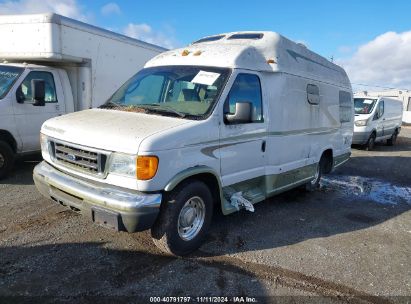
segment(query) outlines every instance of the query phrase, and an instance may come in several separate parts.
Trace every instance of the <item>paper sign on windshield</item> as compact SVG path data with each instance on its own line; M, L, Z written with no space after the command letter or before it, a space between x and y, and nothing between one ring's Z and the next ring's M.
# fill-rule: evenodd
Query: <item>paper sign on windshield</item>
M365 99L364 102L366 104L372 104L373 102L373 100L369 99Z
M194 83L206 85L213 85L215 81L219 78L220 74L218 73L202 71L200 70L196 76L195 76L191 82Z

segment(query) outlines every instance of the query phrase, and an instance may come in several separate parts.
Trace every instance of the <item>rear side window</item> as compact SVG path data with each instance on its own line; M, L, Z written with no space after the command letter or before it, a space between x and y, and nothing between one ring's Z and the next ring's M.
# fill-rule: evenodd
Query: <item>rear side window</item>
M405 111L411 111L411 97L409 97L408 100L407 110Z
M318 105L320 101L319 87L317 85L309 84L307 86L307 100L310 104L314 105Z
M345 91L339 91L339 104L340 122L342 123L351 121L353 104L350 93Z
M224 110L225 114L234 114L235 112L237 102L250 102L252 107L252 122L263 122L262 96L261 91L261 87L260 80L258 76L253 74L238 74L233 84L224 106L226 106Z

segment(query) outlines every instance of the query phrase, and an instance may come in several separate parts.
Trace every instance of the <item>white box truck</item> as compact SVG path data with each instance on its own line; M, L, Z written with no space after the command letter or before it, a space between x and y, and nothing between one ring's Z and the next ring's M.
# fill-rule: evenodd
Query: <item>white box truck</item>
M102 108L88 110L51 119L43 124L41 134L42 153L44 161L34 168L34 180L38 189L44 196L87 216L96 223L118 230L133 232L151 228L154 242L165 252L183 256L199 247L211 223L213 208L218 208L226 215L243 208L254 211L254 204L279 193L298 186L316 190L322 174L328 173L348 160L351 152L354 116L351 84L344 70L326 59L276 33L270 32L235 32L201 39L184 49L173 50L159 55L147 63L145 67L122 86Z
M355 120L353 139L352 143L355 144L362 145L368 150L372 150L376 142L380 142L386 140L387 145L394 145L401 130L403 111L403 104L401 100L385 97L380 97L364 96L360 94L354 96Z
M151 58L165 50L162 48L55 14L42 14L38 15L12 15L0 16L0 36L2 40L0 47L0 178L5 176L11 169L16 155L40 150L39 134L42 123L52 117L101 105L129 78Z

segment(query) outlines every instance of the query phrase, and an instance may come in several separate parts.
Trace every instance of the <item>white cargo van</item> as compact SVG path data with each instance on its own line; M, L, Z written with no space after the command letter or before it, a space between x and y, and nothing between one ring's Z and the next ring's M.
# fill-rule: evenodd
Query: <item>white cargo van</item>
M402 101L403 105L403 115L402 120L403 124L411 125L411 91L407 90L389 89L391 90L377 91L364 91L355 93L355 97L360 98L367 98L376 99L379 97L386 97L396 99Z
M253 211L255 204L269 197L297 186L306 185L308 189L316 189L322 173L328 173L349 159L353 130L353 102L350 81L343 69L304 47L272 32L238 32L209 37L200 40L185 48L162 53L148 62L144 68L122 86L102 108L83 111L52 119L43 124L41 134L42 150L44 161L34 169L34 180L39 192L57 202L89 217L92 221L117 230L139 231L151 228L154 241L163 251L183 256L199 247L210 225L214 207L220 209L223 214L230 214L242 208Z
M42 123L50 118L75 111L95 107L104 103L118 88L150 59L165 49L120 35L55 14L0 16L0 36L2 40L0 47L0 178L5 176L11 169L16 155L40 150L39 134Z
M401 128L403 112L403 106L401 101L399 100L386 97L359 97L355 96L354 100L355 116L355 122L353 139L352 143L355 144L364 145L367 150L373 150L375 142L386 140L388 145L394 145Z

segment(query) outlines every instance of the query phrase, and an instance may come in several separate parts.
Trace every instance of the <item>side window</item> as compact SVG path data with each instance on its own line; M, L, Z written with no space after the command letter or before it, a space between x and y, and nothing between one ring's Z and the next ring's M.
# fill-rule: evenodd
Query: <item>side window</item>
M49 72L37 71L31 71L26 77L22 83L17 90L17 94L20 94L20 96L23 96L25 101L32 101L33 99L31 83L32 80L45 80L45 103L57 103L57 98L54 79L53 75Z
M384 102L385 101L381 100L378 106L378 118L382 117L384 113Z
M307 86L307 100L310 104L314 105L318 105L320 101L319 87L317 85L309 84Z
M239 74L236 78L228 95L224 105L224 114L235 114L236 104L238 102L250 102L252 109L252 122L264 122L263 118L262 99L260 79L257 75L249 74Z
M405 111L411 111L411 97L409 97L408 100L407 110Z
M342 123L351 121L353 104L350 93L345 91L339 91L339 104L340 122Z

